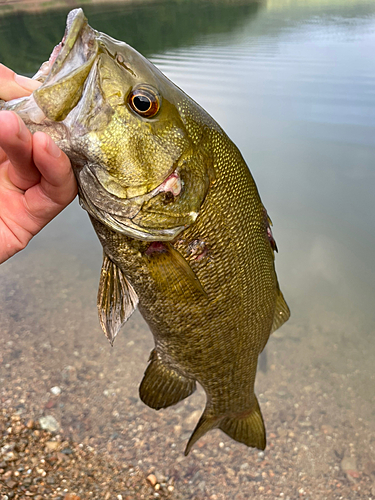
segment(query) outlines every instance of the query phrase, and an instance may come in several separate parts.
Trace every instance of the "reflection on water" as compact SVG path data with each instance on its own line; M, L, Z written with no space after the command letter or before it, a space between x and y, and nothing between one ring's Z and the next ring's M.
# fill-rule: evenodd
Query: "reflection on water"
M371 1L297 1L269 0L265 2L158 2L148 5L89 6L85 9L92 26L130 43L151 58L157 66L215 117L241 150L257 182L263 200L273 220L278 247L277 268L281 285L293 313L290 322L273 336L269 344L269 373L258 377L258 390L273 448L268 449L273 469L276 456L300 474L311 468L311 477L322 478L319 462L340 478L340 457L349 452L361 457L361 477L374 479L365 464L373 462L375 437L374 416L375 295L374 234L375 134L375 4ZM17 324L24 324L58 348L64 330L65 365L74 350L91 360L88 344L101 341L95 310L95 289L101 262L101 251L85 215L75 203L35 239L27 250L2 267L0 289L8 308L1 311L4 322L17 330L20 340L25 337ZM0 18L0 60L18 71L31 74L59 40L64 27L66 11ZM104 372L131 398L137 398L137 388L153 341L139 317L134 318L112 353L107 351L105 339L94 353ZM147 412L134 400L133 416L142 423L172 421L179 415L188 420L189 411L199 408L203 401L200 394L194 401L158 414ZM158 440L158 453L166 469L182 454L183 441L179 441L175 456L165 442L181 423L176 421ZM234 471L244 471L240 465L258 455L226 440ZM222 493L207 477L207 465L200 459L202 496ZM219 466L225 460L213 451L223 436L214 432L203 452ZM85 434L83 423L74 423L74 416L62 407L58 416L72 428L80 440ZM145 441L139 448L134 444L134 458L148 463L144 453L150 436L142 436ZM226 469L222 473L226 478L225 499L242 489L227 477ZM321 424L335 427L332 440L320 441ZM109 405L93 387L91 396L105 414ZM92 419L105 440L107 424L98 413ZM199 487L186 476L186 498ZM54 368L39 354L35 357L47 373ZM311 498L340 498L327 493L311 492ZM299 424L303 416L310 419L313 432ZM352 489L357 498L370 498L367 493ZM299 437L283 436L282 425ZM247 491L262 493L253 482ZM110 374L114 359L120 372ZM287 482L292 482L293 473L286 469ZM184 433L189 424L183 420ZM16 306L19 299L26 307Z
M239 1L234 3L222 1L193 0L182 2L170 0L162 2L148 3L137 3L90 5L85 6L85 13L91 25L100 31L111 34L114 38L124 40L146 56L172 48L190 46L196 44L200 37L217 33L225 34L237 29L250 17L254 16L260 7L260 1ZM69 9L55 11L51 10L41 14L30 15L25 13L18 13L9 24L9 17L0 18L0 60L5 64L13 64L14 69L33 74L40 65L40 61L48 59L52 47L61 41L61 34L65 30L66 14Z

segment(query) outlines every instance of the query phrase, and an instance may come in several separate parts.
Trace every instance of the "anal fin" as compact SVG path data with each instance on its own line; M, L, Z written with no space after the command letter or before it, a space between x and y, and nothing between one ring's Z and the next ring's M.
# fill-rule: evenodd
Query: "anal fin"
M155 351L151 351L151 361L146 370L139 389L140 399L148 406L157 410L171 406L186 398L194 392L196 388L196 384L195 380L185 377L172 368L164 364Z

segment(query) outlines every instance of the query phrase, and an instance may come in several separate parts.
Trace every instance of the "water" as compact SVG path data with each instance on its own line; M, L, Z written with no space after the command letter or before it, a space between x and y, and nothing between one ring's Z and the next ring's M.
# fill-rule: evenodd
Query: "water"
M344 482L352 498L370 498L375 441L375 334L375 257L375 216L374 203L375 165L375 7L374 1L292 1L272 0L258 3L213 1L160 2L84 7L91 25L136 47L215 118L241 150L255 178L264 203L273 220L279 252L276 261L279 279L293 317L268 343L268 372L258 374L258 391L271 443L265 455L277 477L268 474L264 491L256 481L243 482L247 462L257 469L257 453L228 440L217 430L202 440L205 446L176 466L183 450L186 430L193 429L188 414L202 408L204 397L200 393L181 405L156 414L137 401L137 390L153 340L140 316L133 317L111 351L101 333L96 319L95 298L102 252L84 212L75 203L49 225L25 250L0 268L1 318L3 325L3 345L12 340L21 352L14 357L14 347L6 349L0 369L1 381L45 376L45 383L26 406L27 411L41 414L49 385L62 384L60 375L64 366L74 364L89 375L84 386L64 390L71 396L53 410L69 435L105 447L114 426L131 442L121 453L147 471L151 464L173 477L182 497L250 498L251 494L263 495L271 487L270 497L299 498L298 488L304 487L311 498L336 498L335 480ZM33 74L62 36L67 9L0 18L0 60L20 73ZM349 482L340 467L342 457L350 454L356 456L360 478ZM108 386L116 395L113 400L102 395ZM79 405L84 392L88 400L84 413ZM224 441L226 456L222 455L217 443ZM114 455L125 443L116 441ZM199 479L195 478L193 463L200 471ZM279 480L284 466L286 482Z

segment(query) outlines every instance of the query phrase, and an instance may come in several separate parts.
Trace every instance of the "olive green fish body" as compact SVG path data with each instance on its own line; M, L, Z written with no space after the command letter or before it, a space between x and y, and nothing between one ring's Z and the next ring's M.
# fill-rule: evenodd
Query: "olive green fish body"
M273 252L267 233L267 218L253 179L239 151L222 131L212 130L205 146L212 158L215 178L195 223L173 242L173 246L188 263L206 294L200 293L172 260L161 244L159 248L122 237L93 221L105 251L127 276L139 298L139 308L155 336L155 358L188 380L199 382L207 393L206 418L212 419L212 427L219 426L221 419L251 413L258 408L254 392L254 385L258 356L267 342L274 319L279 291L274 266ZM141 396L146 403L155 408L170 406L163 400L166 380L161 385L158 380L149 380ZM264 449L265 439L262 427L256 436L239 436L240 440ZM190 395L188 391L181 396Z

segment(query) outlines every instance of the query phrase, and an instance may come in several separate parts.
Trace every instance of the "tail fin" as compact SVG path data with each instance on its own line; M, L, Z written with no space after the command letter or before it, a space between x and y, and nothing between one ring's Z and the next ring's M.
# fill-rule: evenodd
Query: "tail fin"
M266 446L266 434L263 419L257 399L255 397L255 404L253 410L245 416L229 417L224 418L220 423L219 428L229 436L237 441L245 444L250 447L254 447L259 449L264 450Z
M251 412L237 416L227 417L223 417L207 416L207 409L205 410L187 444L185 451L185 457L189 454L193 445L208 431L215 428L219 428L229 436L237 441L245 444L250 447L254 447L259 449L264 450L266 446L266 434L263 419L257 399L255 397L255 404Z
M191 450L192 446L208 431L217 427L220 421L220 417L210 417L206 416L207 410L206 409L197 424L187 444L184 454L187 456Z

